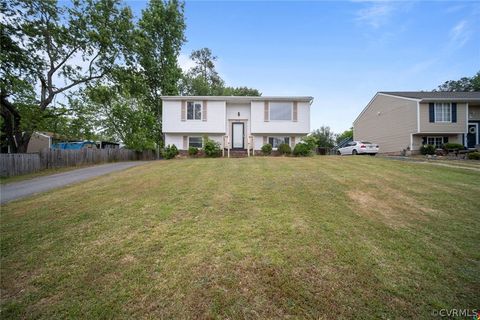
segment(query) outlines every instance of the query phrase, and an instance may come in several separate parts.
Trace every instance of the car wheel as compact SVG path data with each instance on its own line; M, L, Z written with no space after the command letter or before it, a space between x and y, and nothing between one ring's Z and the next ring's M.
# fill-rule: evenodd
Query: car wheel
M340 156L341 154L340 150L339 152L338 150L336 154Z
M357 153L357 150L353 150L352 153L352 155L357 155L358 151Z
M375 156L376 154L375 153L371 153L370 156Z

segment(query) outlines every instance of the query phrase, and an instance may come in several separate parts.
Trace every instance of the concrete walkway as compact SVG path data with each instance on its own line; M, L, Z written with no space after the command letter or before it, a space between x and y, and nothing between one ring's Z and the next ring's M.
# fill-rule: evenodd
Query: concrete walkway
M0 186L0 203L4 203L29 196L38 193L62 187L90 179L99 176L113 172L122 170L147 163L147 161L134 161L130 162L125 162L111 163L84 168L70 171L31 179L17 182L8 183Z

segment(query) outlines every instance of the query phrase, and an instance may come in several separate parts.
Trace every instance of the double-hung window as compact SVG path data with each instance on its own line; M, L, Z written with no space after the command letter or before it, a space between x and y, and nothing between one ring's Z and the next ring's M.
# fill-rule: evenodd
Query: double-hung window
M202 148L203 146L203 141L202 137L196 137L193 136L189 137L189 147Z
M435 103L435 122L451 122L452 120L452 107L451 103Z
M279 148L277 147L281 144L289 144L290 142L290 138L288 137L269 137L268 139L268 143L272 145L273 148Z
M293 104L290 102L270 102L269 113L269 119L272 120L292 120L292 114Z
M427 137L427 143L428 145L432 145L436 147L437 148L441 148L444 143L444 138L442 137Z
M198 101L191 101L187 102L187 120L202 120L202 102Z

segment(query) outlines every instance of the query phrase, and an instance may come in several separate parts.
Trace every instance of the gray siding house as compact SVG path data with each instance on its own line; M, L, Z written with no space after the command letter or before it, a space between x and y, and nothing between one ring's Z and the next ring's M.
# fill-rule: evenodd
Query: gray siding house
M480 124L480 92L378 92L364 109L353 123L353 130L354 140L367 140L380 145L380 153L397 154L407 151L413 154L418 153L421 146L425 144L431 144L439 147L443 144L449 142L462 144L469 148L475 148L480 142L479 130Z

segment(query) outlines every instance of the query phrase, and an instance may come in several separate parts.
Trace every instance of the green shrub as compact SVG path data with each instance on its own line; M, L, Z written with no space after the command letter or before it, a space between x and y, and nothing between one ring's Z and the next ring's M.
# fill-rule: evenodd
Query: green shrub
M207 157L217 157L221 156L222 152L221 148L219 143L212 140L207 137L204 137L204 149L203 147L204 152Z
M270 155L272 151L272 145L267 143L268 144L263 145L261 148L261 150L264 155Z
M280 154L285 155L291 154L291 148L288 144L284 143L283 143L279 145L277 149Z
M423 145L420 149L420 151L422 155L431 155L435 154L436 147L433 145Z
M197 147L189 147L188 152L189 155L192 156L196 156L198 154L199 150Z
M480 152L477 151L477 152L468 153L468 159L473 160L480 160Z
M300 143L296 144L293 150L293 155L296 156L309 156L313 154L312 149L310 145L306 143Z
M454 149L463 150L464 148L464 146L462 144L454 143L445 143L443 146L444 149L451 150L456 150Z
M175 157L175 156L179 154L179 152L176 146L174 145L167 145L162 151L162 157L165 159L171 159Z
M317 137L313 135L309 135L301 138L301 140L303 143L308 145L310 150L314 150L318 147L318 143L319 141Z

